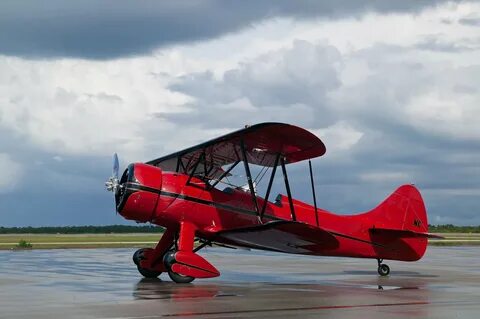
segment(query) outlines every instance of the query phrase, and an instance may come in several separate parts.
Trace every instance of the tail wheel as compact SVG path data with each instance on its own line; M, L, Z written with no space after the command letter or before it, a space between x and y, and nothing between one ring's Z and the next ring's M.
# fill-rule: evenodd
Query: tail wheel
M380 276L388 276L390 272L390 267L388 265L384 264L381 264L379 265L377 270Z
M140 266L140 261L144 259L144 253L145 249L139 249L133 254L132 258L134 263L135 263L140 274L146 278L157 278L161 273L161 272L149 270Z
M172 281L176 282L177 283L190 283L196 278L189 276L185 276L172 271L171 269L172 265L176 263L175 256L175 251L171 250L166 253L163 260L165 265L168 270L168 274Z

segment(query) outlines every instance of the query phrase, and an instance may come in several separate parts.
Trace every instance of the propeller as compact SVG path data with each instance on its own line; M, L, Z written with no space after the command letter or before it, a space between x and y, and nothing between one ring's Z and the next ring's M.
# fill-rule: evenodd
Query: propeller
M109 179L105 184L107 191L111 191L115 193L116 194L118 190L121 186L119 184L119 161L117 153L114 153L113 158L113 164L112 175Z
M113 165L112 176L116 178L118 181L119 175L119 161L117 153L114 153L113 158Z

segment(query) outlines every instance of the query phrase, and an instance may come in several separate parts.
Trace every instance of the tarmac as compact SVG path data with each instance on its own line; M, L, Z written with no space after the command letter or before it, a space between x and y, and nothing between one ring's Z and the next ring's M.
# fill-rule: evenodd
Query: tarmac
M480 318L480 247L429 247L427 254L421 261L410 263L386 261L392 269L389 277L378 277L376 260L300 256L257 251L233 250L222 248L208 248L200 252L222 272L221 277L210 279L198 279L191 284L174 284L165 273L157 280L142 280L130 258L135 249L81 249L14 251L0 251L0 318L131 318L144 319L169 317L182 318L373 318Z

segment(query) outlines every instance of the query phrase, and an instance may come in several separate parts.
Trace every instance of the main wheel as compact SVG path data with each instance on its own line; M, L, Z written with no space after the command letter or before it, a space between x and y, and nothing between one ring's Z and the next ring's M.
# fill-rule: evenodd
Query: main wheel
M168 270L168 274L172 281L173 281L177 283L188 283L192 282L195 278L194 277L186 276L177 273L172 271L171 269L172 265L176 263L175 256L175 251L171 250L165 254L163 259L165 266Z
M144 251L145 249L141 248L143 249L139 249L133 254L132 259L135 264L136 265L138 266L139 265L141 260L144 259L143 256Z
M143 256L145 249L139 249L133 254L132 258L134 263L135 263L140 274L146 278L157 278L161 273L161 272L149 270L140 266L140 261L144 259L144 256Z
M388 276L390 272L390 269L388 265L384 264L380 264L378 268L378 272L380 276Z
M157 278L161 273L162 272L154 271L140 267L141 266L137 265L137 268L140 274L146 278Z
M172 280L173 281L177 283L190 283L196 278L188 276L184 276L174 272L171 270L169 270L168 273L169 276Z

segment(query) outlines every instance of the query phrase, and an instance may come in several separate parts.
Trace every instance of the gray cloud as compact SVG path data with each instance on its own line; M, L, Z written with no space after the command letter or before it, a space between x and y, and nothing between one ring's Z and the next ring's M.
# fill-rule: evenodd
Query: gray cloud
M461 24L471 26L480 26L480 17L465 17L458 20L460 21L457 21Z
M59 157L52 153L47 152L23 138L6 131L0 130L2 151L8 154L22 169L22 176L16 176L20 183L16 189L5 192L0 192L0 201L2 205L0 212L0 225L5 227L12 226L67 225L100 224L117 224L126 222L115 214L112 196L103 190L103 183L111 172L111 158L98 156L65 156ZM12 167L4 166L2 171L8 171Z
M430 35L425 37L414 46L418 49L432 51L447 52L451 53L469 51L480 49L479 44L470 44L454 42L449 41L442 39L442 35Z
M454 91L458 93L465 94L477 94L479 91L480 90L476 87L472 85L468 85L455 85L453 88Z
M347 0L331 2L327 1L304 1L300 2L282 1L158 1L108 0L99 2L94 0L76 1L49 0L45 1L29 0L25 1L6 0L0 2L0 54L38 58L47 58L67 56L95 59L108 59L122 56L148 53L155 48L175 43L197 41L215 37L249 27L263 20L278 17L291 17L302 19L319 17L332 18L351 16L359 16L367 12L374 11L383 13L404 12L416 12L445 1L440 0L422 1L357 1Z
M314 45L306 41L296 40L291 49L284 49L261 56L249 63L242 64L238 69L230 70L225 73L222 79L216 80L210 72L192 74L179 78L176 84L172 85L171 89L196 97L201 97L191 106L191 112L185 113L161 114L160 116L175 123L192 122L201 117L203 126L226 126L238 123L239 119L248 119L248 123L252 123L271 120L291 122L316 127L333 123L333 112L326 107L329 103L327 93L340 86L338 71L342 63L340 54L336 48L326 44ZM316 123L311 120L317 119Z
M85 194L65 193L52 192L50 193L39 194L27 192L18 192L11 194L0 194L0 200L2 203L2 211L0 215L0 223L3 227L24 226L49 226L90 225L102 225L125 224L125 221L115 214L113 200L103 192L98 192L85 197Z

